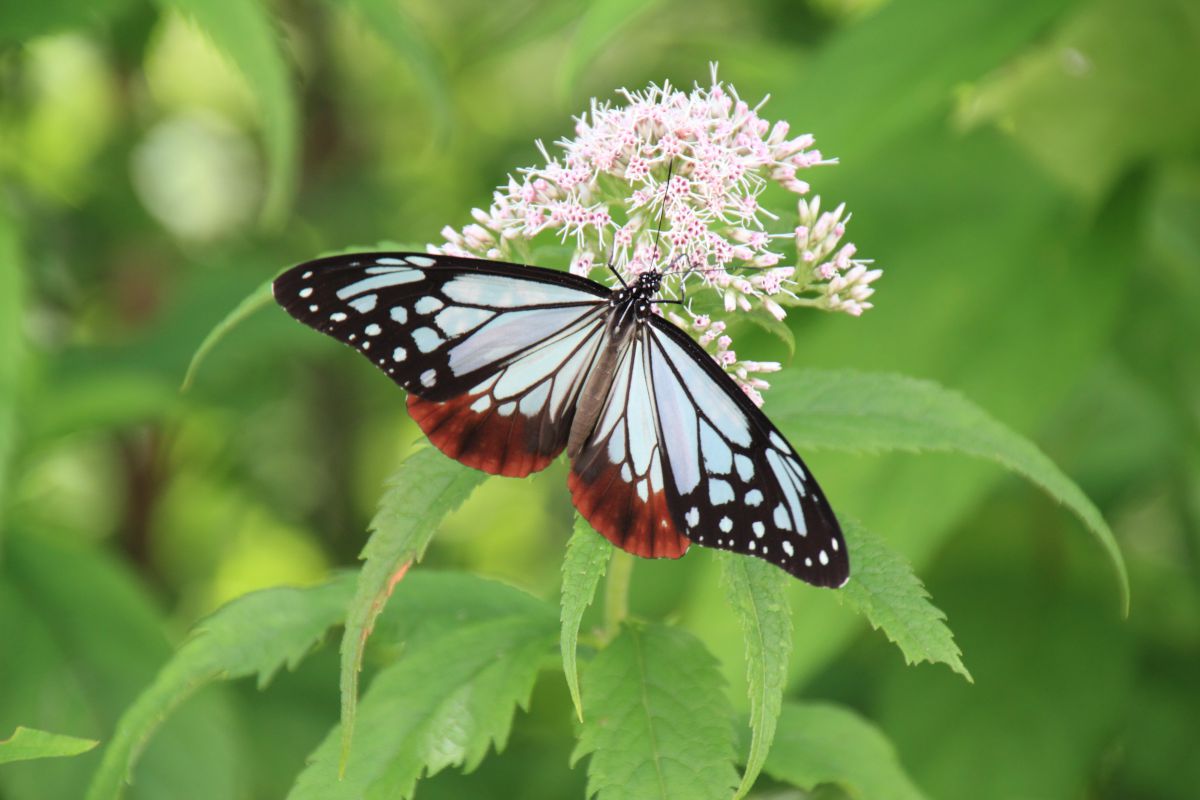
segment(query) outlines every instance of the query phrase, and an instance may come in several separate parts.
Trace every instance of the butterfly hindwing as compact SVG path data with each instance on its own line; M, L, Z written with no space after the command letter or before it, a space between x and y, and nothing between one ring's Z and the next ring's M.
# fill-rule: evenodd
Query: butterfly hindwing
M561 273L520 266L414 254L353 254L305 263L281 275L274 284L275 298L297 319L357 349L409 393L410 414L437 447L467 465L495 474L519 476L544 468L564 447L578 392L602 339L605 292L596 284Z
M647 328L648 371L656 404L658 433L666 443L666 490L680 531L696 543L762 558L815 585L840 587L849 575L849 563L840 527L823 493L787 440L699 345L671 323L655 317Z
M655 428L654 398L648 380L646 343L637 335L617 361L608 395L591 434L573 461L568 481L575 506L595 529L619 547L640 556L678 558L686 552L690 543L680 532L666 491L664 445Z

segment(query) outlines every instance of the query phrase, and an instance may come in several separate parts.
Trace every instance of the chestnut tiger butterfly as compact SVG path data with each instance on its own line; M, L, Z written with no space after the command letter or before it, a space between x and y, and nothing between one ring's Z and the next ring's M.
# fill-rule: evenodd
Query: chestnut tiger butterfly
M584 277L543 268L441 255L381 252L332 256L300 264L282 274L272 285L277 302L298 321L353 347L407 392L408 412L437 449L466 465L493 474L520 477L543 469L565 449L570 461L569 486L575 506L595 529L620 548L642 557L679 558L695 543L763 559L812 584L837 588L848 580L849 562L841 529L821 489L783 435L695 340L652 309L664 275L653 270L614 290Z

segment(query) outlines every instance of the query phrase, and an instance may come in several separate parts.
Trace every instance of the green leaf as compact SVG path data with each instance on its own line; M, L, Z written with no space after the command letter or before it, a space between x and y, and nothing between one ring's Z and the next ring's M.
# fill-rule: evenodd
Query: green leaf
M444 67L437 53L430 47L428 38L395 0L351 0L371 30L391 46L399 56L408 62L433 106L435 126L432 136L433 141L444 140L450 127L451 111L449 100L451 92L448 86Z
M772 415L799 449L822 448L856 451L904 450L957 452L993 461L1022 475L1074 512L1089 528L1105 550L1117 574L1122 608L1128 614L1129 588L1125 563L1112 533L1096 506L1036 445L1013 432L960 395L928 381L884 373L804 370L778 374L773 383L780 401L771 405Z
M608 800L661 798L667 800L677 798L726 800L737 784L730 708L717 662L693 636L683 630L652 624L627 623L618 636L589 663L582 676L582 696L590 712L583 722L573 761L589 755L587 796Z
M0 741L0 764L12 762L44 758L73 756L89 751L97 745L99 741L59 734L18 726L10 738Z
M275 29L276 25L262 0L157 0L164 8L178 10L197 25L243 75L260 108L264 142L268 165L267 191L262 213L263 221L273 226L282 223L292 199L298 164L298 116L292 80Z
M448 766L464 766L467 772L476 768L491 746L502 751L510 731L515 707L527 708L535 679L554 643L555 621L551 606L540 602L535 609L456 626L443 626L440 633L416 647L408 647L404 657L380 671L362 698L358 725L370 733L360 737L341 771L343 734L335 727L314 752L289 795L292 800L324 800L411 797L421 773L432 775Z
M559 90L562 95L567 97L576 88L583 72L617 35L659 4L659 0L590 0L579 20L577 29L567 49L567 56L560 72Z
M851 797L866 800L921 800L924 796L907 775L898 760L891 742L873 725L852 711L832 704L788 702L783 705L775 745L766 761L765 771L774 778L794 785L806 791L811 791L821 784L837 784Z
M127 707L150 682L172 653L164 632L168 626L132 572L99 549L59 539L47 531L32 535L18 526L10 532L0 573L0 642L20 642L20 647L0 647L0 721L6 732L24 720L46 730L68 730L89 738L106 739ZM183 800L240 796L249 791L238 749L229 733L234 720L221 691L208 691L197 697L165 724L139 764L136 776L140 787L172 787L171 796ZM29 762L0 769L0 796L7 798L83 798L103 754L95 751L71 759Z
M9 214L7 204L0 202L0 523L3 518L7 491L9 462L15 449L17 404L24 350L22 300L23 275L16 223ZM0 524L0 541L5 526Z
M735 796L741 799L751 790L762 768L773 741L787 678L788 663L793 639L791 611L787 596L790 577L772 564L732 553L720 552L723 581L729 601L742 627L746 650L747 680L751 712L749 721L752 734L745 770Z
M189 638L120 719L87 794L89 800L119 797L140 755L156 728L186 699L210 682L257 675L259 688L263 688L283 665L292 670L332 626L341 622L352 591L352 576L346 575L325 584L307 589L277 588L251 593L231 602L198 624Z
M273 299L272 287L273 279L259 286L224 317L205 337L191 359L180 390L186 392L191 386L202 363L219 342L236 326L255 312L271 303Z
M945 615L929 602L929 595L906 561L882 541L853 520L843 518L843 532L854 563L850 579L838 594L851 606L864 615L875 629L880 630L901 649L907 662L911 664L927 661L944 663L969 681L973 680L961 660L961 653L945 621Z
M440 521L464 502L474 488L484 481L486 474L460 464L431 447L413 453L390 480L370 527L372 534L361 555L365 562L359 575L356 593L349 610L341 650L341 708L342 764L348 759L355 724L359 674L366 644L376 618L385 606L392 591L410 565L421 558Z
M583 614L593 601L598 584L605 573L614 549L601 535L594 531L582 516L576 514L573 533L568 545L562 569L560 646L564 673L579 721L583 719L583 709L579 690L576 657L578 634Z
M794 357L796 348L796 342L794 333L789 325L785 322L763 313L744 314L739 319L748 322L770 334L781 341L787 348L789 358Z

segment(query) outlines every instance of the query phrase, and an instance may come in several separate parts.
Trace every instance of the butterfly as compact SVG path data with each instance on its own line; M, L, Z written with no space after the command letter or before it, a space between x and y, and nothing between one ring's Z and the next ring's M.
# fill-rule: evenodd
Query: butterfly
M565 449L570 462L568 482L574 505L595 529L620 548L642 557L679 558L694 543L761 558L812 584L838 588L849 578L849 560L840 527L823 493L791 445L710 355L683 330L653 311L664 275L652 270L614 289L583 277L544 268L442 255L407 253L362 253L322 258L295 266L273 281L274 299L296 320L355 348L407 392L408 412L437 449L466 465L493 474L522 477L545 468Z

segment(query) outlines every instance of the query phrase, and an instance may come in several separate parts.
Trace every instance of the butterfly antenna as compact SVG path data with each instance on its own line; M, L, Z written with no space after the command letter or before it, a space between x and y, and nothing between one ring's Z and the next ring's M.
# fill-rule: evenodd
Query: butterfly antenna
M614 265L615 249L615 242L614 245L610 246L610 250L606 265L609 270L614 275L624 288L629 289L628 284Z
M662 223L669 194L669 187L673 172L674 158L669 163L667 177L664 187L664 193L657 223L654 244L654 250L656 257L659 252L659 245L662 228Z

